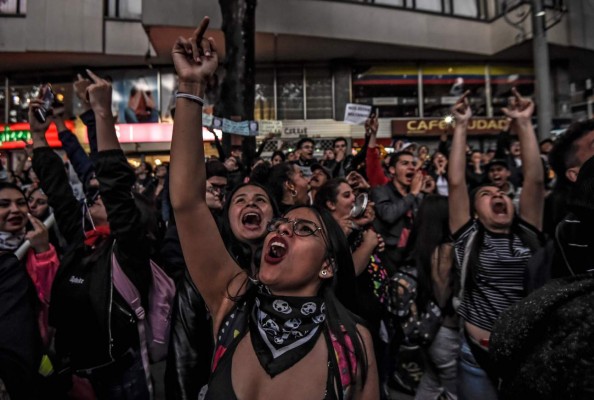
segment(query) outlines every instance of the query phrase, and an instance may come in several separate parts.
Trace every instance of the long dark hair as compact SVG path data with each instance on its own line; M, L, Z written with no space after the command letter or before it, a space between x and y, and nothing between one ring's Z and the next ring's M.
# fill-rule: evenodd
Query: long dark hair
M367 376L367 356L362 343L362 339L357 329L356 324L365 325L362 319L357 316L358 306L356 291L355 271L352 257L346 237L339 225L325 208L301 206L313 211L322 223L328 246L327 252L329 261L335 270L333 279L323 281L319 294L325 301L327 312L327 322L331 332L336 336L339 342L346 351L351 351L342 334L344 330L351 340L357 362L361 369L362 382L365 383ZM356 379L356 367L350 362L350 357L346 357L349 365L349 370L352 381Z
M343 178L334 178L329 180L325 183L320 188L316 194L314 201L314 205L319 208L327 209L326 203L329 201L333 203L336 203L339 190L339 186L343 183L348 184L347 180Z
M249 272L251 269L252 262L258 267L260 262L261 246L253 253L251 247L246 243L239 241L232 232L229 220L229 209L231 205L231 201L234 195L238 190L247 186L253 186L259 188L265 192L270 201L273 212L273 217L280 215L278 205L266 187L258 183L252 182L247 183L243 183L234 188L227 196L223 209L219 223L219 230L227 249L230 254L237 262L241 268Z
M434 300L434 295L432 279L432 259L435 249L441 245L450 241L449 224L448 198L440 195L428 195L423 201L417 213L409 242L411 244L410 253L410 259L417 268L417 306L421 309L425 309L430 300Z

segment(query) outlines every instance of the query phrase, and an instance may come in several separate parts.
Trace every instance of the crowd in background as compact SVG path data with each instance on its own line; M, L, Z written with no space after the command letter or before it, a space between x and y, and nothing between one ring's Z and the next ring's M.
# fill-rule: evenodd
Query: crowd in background
M500 133L496 147L483 152L467 145L466 126L473 113L464 95L451 110L455 123L452 136L442 136L436 149L405 141L396 141L394 152L386 155L377 144L378 119L374 114L365 122L365 145L355 153L345 138L337 138L319 161L314 157L315 141L304 136L292 152L274 151L269 158L234 145L227 155L218 141L219 157L204 159L201 139L183 139L193 121L187 108L202 100L194 94L177 99L175 140L186 140L172 149L172 163L188 162L188 173L178 164L171 175L167 164L153 166L145 161L133 170L118 144L111 113L111 84L89 71L87 77L78 76L73 89L85 108L80 118L87 127L90 155L64 123L61 109L53 109L44 122L37 119L34 111L44 105L40 99L31 101L29 113L33 142L14 170L3 170L0 195L0 399L138 399L166 397L172 399L233 398L235 392L262 397L239 382L260 381L224 355L248 356L225 330L248 331L263 372L283 383L283 372L293 367L298 381L326 387L323 398L389 398L389 388L414 394L416 399L527 399L592 398L594 387L591 316L594 257L594 237L589 231L594 214L594 121L574 122L560 138L537 141L532 125L533 103L516 92L504 114L511 120L509 131ZM320 236L327 247L319 273L315 300L299 303L303 314L314 314L305 331L292 315L281 330L274 315L285 313L294 299L285 301L272 265L282 265L296 239ZM295 339L287 353L299 361L268 354L265 343L278 351L284 340L307 337L320 324L330 326L326 344L336 351L308 364L309 372L298 368L304 357L318 357L316 342L306 349ZM176 289L166 310L167 349L158 353L153 347L157 327L138 322L156 313L157 283L169 278ZM44 132L55 123L67 162L48 147ZM131 305L116 275L122 272L136 291L137 306ZM203 195L208 217L190 204L193 191ZM194 86L179 61L180 93ZM208 65L208 51L202 50L203 63L191 65L197 77ZM241 313L242 305L256 301L258 313ZM207 276L193 265L215 263ZM313 256L308 249L299 254L304 264ZM197 174L189 176L195 161Z

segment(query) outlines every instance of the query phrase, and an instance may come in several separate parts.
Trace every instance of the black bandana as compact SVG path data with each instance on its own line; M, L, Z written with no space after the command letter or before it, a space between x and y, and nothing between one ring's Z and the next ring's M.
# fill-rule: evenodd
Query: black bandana
M273 377L289 368L300 360L312 350L323 329L323 324L325 320L325 305L322 299L315 297L292 297L274 296L263 293L257 293L250 320L250 330L254 349L260 363L269 375Z

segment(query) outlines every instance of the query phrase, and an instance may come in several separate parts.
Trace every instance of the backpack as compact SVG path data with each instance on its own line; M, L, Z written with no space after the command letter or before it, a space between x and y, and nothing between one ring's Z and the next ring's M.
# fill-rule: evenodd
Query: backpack
M112 251L112 281L115 288L131 308L136 316L139 335L143 366L146 374L150 392L152 393L149 364L164 360L167 354L173 305L176 290L174 282L152 259L150 263L152 275L152 283L149 290L148 314L141 304L139 292L121 268L114 253Z

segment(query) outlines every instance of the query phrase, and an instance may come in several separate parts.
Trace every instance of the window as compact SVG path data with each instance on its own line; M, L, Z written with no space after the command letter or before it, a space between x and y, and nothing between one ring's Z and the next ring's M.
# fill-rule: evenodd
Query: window
M27 0L0 0L0 15L5 14L10 14L17 15L26 14L27 8Z
M353 79L353 94L354 102L371 105L375 108L379 108L379 116L383 118L414 117L419 117L418 96L418 67L413 65L407 66L394 66L364 67L355 69Z
M450 114L450 110L457 100L466 90L470 91L469 99L472 107L474 115L481 116L487 115L487 108L485 90L485 69L484 65L469 66L454 65L444 66L436 66L426 65L422 67L424 107L424 117L441 117Z
M523 96L530 97L534 96L534 73L532 68L528 67L504 66L490 66L489 69L491 85L493 116L500 116L504 113L500 110L507 105L508 99L512 94L511 90L514 86Z
M142 11L142 0L107 0L106 16L111 18L134 19L141 19Z
M304 119L304 108L303 77L302 69L293 68L291 69L279 69L277 72L277 108L278 106L277 117L279 120L292 119Z
M309 67L306 71L306 89L307 119L331 119L333 115L332 77L330 70L326 68L320 68L314 69Z
M270 68L265 69L260 69L256 71L255 83L254 120L274 120L276 117L274 107L275 107L274 100L274 70Z

